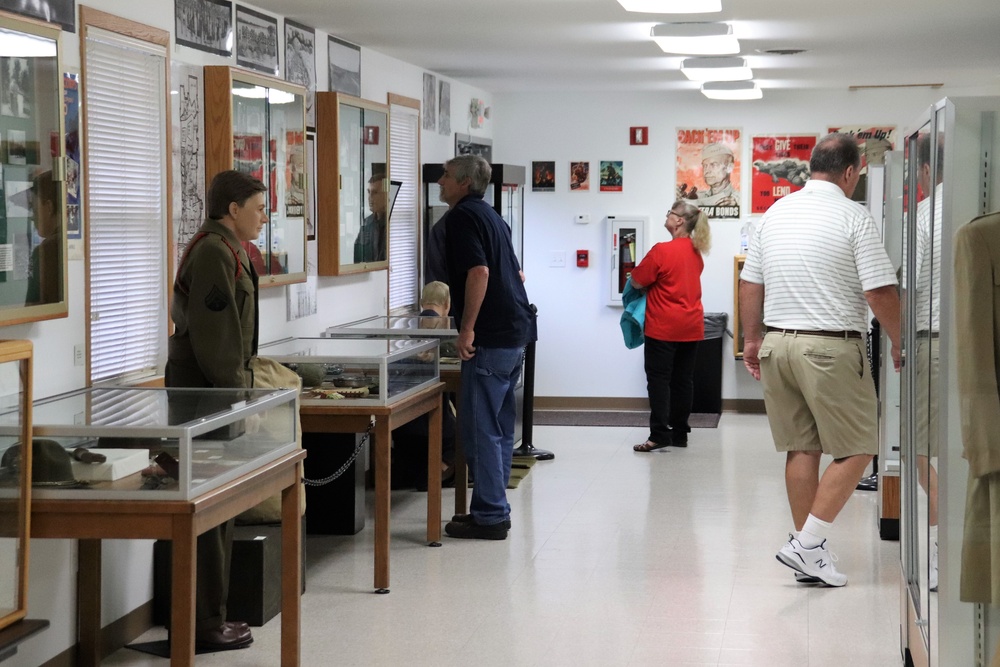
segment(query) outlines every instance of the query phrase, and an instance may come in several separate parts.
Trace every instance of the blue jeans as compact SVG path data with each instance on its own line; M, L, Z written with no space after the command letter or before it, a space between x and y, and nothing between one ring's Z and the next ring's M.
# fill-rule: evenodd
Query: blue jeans
M474 520L481 525L494 525L509 519L510 508L506 496L506 488L510 477L515 419L515 388L520 374L524 348L491 348L477 346L474 358L462 363L461 403L458 418L462 444L474 483L470 509Z

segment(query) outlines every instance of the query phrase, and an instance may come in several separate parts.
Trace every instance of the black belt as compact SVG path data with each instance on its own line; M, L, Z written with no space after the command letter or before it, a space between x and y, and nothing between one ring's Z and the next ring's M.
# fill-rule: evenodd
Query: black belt
M804 330L786 329L767 326L765 328L767 333L774 332L787 335L806 336L814 336L847 339L861 339L863 335L859 332L846 330L840 331L816 330Z
M932 331L924 330L922 331L918 331L916 335L918 339L919 338L924 338L935 339L939 338L939 331Z

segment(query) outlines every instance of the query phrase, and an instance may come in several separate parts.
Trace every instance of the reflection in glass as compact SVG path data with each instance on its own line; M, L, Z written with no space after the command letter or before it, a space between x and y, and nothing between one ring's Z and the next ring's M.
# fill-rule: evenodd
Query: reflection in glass
M0 629L25 615L26 554L29 481L27 468L22 464L27 454L25 444L29 439L24 421L25 399L23 370L20 363L0 363Z

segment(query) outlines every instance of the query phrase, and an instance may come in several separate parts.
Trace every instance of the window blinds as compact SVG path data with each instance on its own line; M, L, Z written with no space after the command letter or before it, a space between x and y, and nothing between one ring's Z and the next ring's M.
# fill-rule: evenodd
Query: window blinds
M392 105L390 112L390 179L403 182L391 212L389 250L389 312L416 307L419 300L418 289L418 280L419 178L418 137L419 131L419 114L417 109L399 105Z
M86 140L88 179L89 230L90 354L92 383L157 374L165 361L166 310L165 281L167 212L165 187L167 164L165 128L165 49L91 27L87 35L85 72Z

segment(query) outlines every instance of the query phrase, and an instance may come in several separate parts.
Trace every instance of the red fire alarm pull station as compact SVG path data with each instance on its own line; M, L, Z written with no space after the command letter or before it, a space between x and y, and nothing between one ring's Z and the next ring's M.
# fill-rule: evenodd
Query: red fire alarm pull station
M585 268L589 266L589 250L577 250L576 254L578 267Z
M645 126L639 127L632 126L634 127L630 127L630 145L648 145L648 127Z

